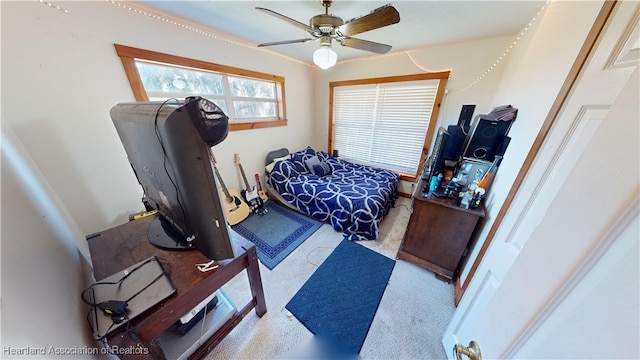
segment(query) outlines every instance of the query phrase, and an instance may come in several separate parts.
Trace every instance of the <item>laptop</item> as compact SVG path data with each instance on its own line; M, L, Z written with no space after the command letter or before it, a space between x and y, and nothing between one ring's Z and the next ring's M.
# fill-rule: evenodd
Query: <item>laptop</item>
M93 306L89 314L89 319L92 326L94 339L101 340L118 330L128 325L128 322L176 292L175 288L157 257L153 256L114 274L92 285L87 295L91 302L98 304L107 301L124 301L128 304L125 310L126 316L113 316L104 312L100 308Z

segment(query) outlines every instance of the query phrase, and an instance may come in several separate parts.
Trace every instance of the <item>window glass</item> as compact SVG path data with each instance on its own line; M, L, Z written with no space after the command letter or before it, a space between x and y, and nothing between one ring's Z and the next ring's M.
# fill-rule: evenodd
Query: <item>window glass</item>
M171 66L164 64L158 64L136 60L136 65L146 92L163 93L198 94L202 96L211 95L224 95L224 87L222 75L185 68Z
M234 106L235 114L237 118L272 118L277 116L277 110L274 103L270 102L261 102L239 101L234 101Z
M275 83L265 81L229 76L229 83L231 95L235 97L255 98L266 99L276 99L276 94Z
M116 51L121 60L128 79L137 101L163 101L171 98L182 99L189 96L201 96L217 104L229 118L229 131L244 130L287 125L284 91L284 77L243 69L141 49L115 44Z

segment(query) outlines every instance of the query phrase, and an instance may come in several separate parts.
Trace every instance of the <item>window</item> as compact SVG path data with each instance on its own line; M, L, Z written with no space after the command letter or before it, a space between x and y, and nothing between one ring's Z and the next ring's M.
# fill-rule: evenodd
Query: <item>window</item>
M277 76L195 60L115 44L115 48L121 60L137 101L153 101L199 95L214 102L230 117L229 130L238 130L286 125L284 93L284 78Z
M415 180L418 169L429 150L429 145L433 132L439 109L449 72L423 74L371 79L334 82L330 83L332 106L330 113L329 150L337 149L341 157L399 172L405 180Z

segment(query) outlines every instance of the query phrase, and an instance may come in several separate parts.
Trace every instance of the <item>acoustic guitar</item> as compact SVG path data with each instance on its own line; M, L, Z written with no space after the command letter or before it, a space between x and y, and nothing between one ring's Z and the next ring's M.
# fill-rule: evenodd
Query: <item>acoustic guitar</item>
M255 175L255 179L257 183L258 193L258 194L264 203L265 202L269 200L269 198L265 191L263 191L260 180L259 174L257 172Z
M209 152L215 174L221 186L222 203L226 219L229 225L234 225L242 221L248 217L250 213L250 209L248 205L240 199L240 195L236 189L228 189L225 185L223 180L216 166L216 162L212 152Z
M236 153L234 157L235 162L238 167L240 171L245 185L245 189L241 190L241 194L251 210L256 213L260 215L264 215L266 213L267 209L263 207L263 202L255 186L252 188L249 184L240 161L239 154Z

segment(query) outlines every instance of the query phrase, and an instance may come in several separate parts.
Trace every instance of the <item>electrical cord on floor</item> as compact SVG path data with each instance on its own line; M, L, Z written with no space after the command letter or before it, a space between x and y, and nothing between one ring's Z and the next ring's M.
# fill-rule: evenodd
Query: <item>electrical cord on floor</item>
M393 208L397 208L402 207L406 208L410 213L411 211L411 207L410 209L407 205L403 204L400 204L396 206L393 206Z
M309 258L310 254L316 250L319 249L328 249L333 250L336 248L328 247L317 247L313 249L307 254L306 261L310 264L316 267L317 267L321 264L316 264L310 261Z

